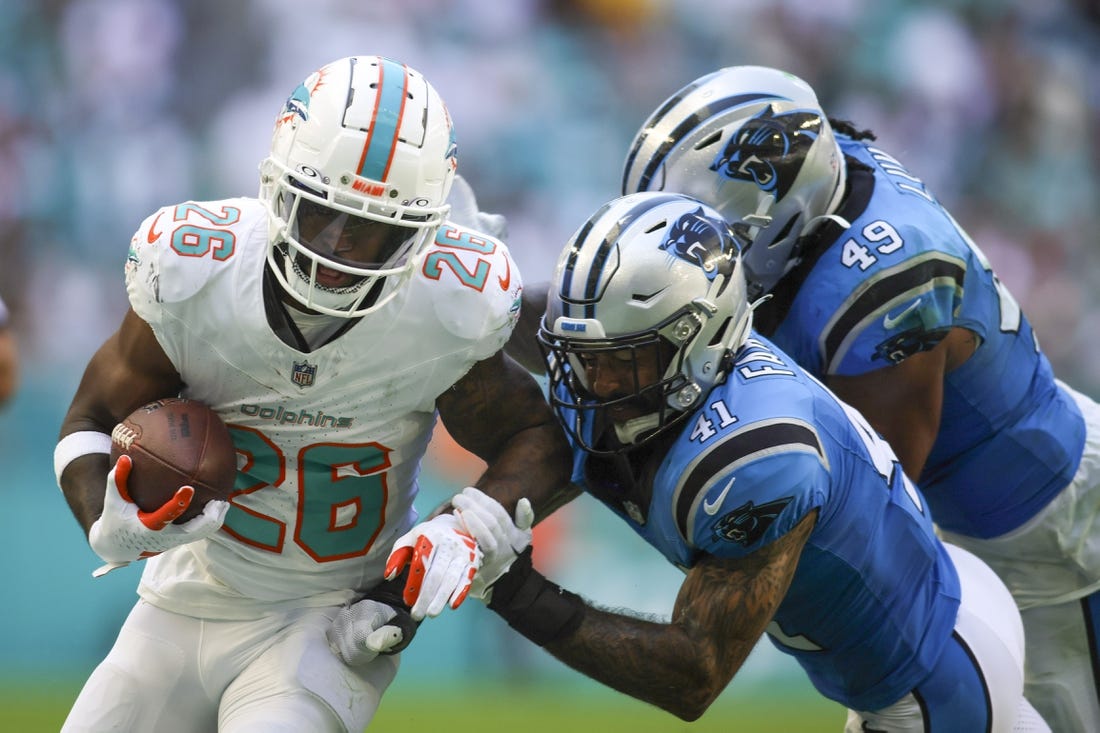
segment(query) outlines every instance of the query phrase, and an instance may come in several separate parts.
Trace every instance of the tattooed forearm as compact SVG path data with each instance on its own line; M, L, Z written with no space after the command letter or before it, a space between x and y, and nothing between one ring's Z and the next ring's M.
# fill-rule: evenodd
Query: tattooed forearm
M624 693L651 703L688 721L700 717L738 671L771 620L791 581L800 552L815 522L815 514L807 517L789 533L770 545L740 560L705 558L692 569L680 591L669 623L661 623L590 608L576 633L547 645L546 649L569 666Z
M545 648L553 655L576 670L621 692L657 706L686 720L696 720L710 703L708 679L699 660L708 654L682 623L665 624L589 608L579 629L567 638L548 644Z

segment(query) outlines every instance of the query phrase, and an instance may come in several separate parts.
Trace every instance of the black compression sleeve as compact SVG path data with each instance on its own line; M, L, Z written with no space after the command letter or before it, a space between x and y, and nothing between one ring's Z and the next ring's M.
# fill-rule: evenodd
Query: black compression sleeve
M502 617L513 629L540 646L573 633L579 626L583 618L586 606L580 596L565 590L533 569L530 546L514 561L508 572L493 584L491 597L488 607Z

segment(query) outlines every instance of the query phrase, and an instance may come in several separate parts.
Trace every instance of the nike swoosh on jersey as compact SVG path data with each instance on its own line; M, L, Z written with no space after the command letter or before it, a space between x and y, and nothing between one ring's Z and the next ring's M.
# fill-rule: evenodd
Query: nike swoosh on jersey
M147 234L147 242L151 244L155 243L160 237L160 233L156 231L156 225L163 214L162 210L157 216L152 223Z
M909 314L917 308L921 304L922 298L918 299L905 308L896 317L892 317L888 312L883 319L883 327L887 330L892 330Z
M713 502L710 502L704 499L703 506L704 512L709 515L714 515L718 510L737 477L733 476L723 490Z
M504 257L506 268L506 274L504 277L498 276L498 282L502 289L502 290L507 291L510 285L511 276L509 259L508 257Z

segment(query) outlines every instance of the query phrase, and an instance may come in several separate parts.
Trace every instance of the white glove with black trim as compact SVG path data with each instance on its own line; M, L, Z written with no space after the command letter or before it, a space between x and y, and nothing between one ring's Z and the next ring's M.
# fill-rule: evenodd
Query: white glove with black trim
M209 537L219 530L230 506L227 501L215 500L208 502L200 514L184 524L178 525L171 523L188 509L194 494L193 486L181 486L172 498L157 510L150 512L141 511L130 498L126 486L132 463L129 456L122 455L107 477L103 512L89 530L89 546L107 563L93 572L93 577L99 577L116 568L125 566L138 559L150 557L177 546Z
M481 566L471 584L470 595L488 601L491 596L491 586L510 569L513 563L531 544L534 512L528 499L522 498L517 503L514 518L510 517L506 509L497 501L475 487L468 487L451 499L455 514L483 552Z

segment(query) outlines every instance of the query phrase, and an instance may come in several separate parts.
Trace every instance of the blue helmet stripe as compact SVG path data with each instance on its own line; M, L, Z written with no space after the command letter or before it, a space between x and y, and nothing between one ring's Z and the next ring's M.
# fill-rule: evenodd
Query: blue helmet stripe
M761 99L775 98L775 94L765 93L746 93L718 99L699 109L679 124L661 144L647 162L637 185L637 191L646 191L655 174L660 168L669 152L676 146L693 130L711 118L732 107ZM695 86L690 86L670 103L665 105L652 119L629 154L624 169L622 184L623 194L635 192L627 190L627 177L642 144L654 128L663 118L669 109L689 92L694 90Z
M407 97L408 74L404 65L388 59L380 59L377 96L368 134L364 147L358 170L359 175L372 180L386 181L389 169L398 140L398 135Z
M586 276L578 263L581 253L592 249L586 240L593 227L618 201L614 201L605 205L589 219L576 237L563 274L560 296L566 309L565 315L573 316L571 306L584 306L583 318L596 318L596 308L602 293L601 284L606 284L606 279L603 275L605 267L623 232L636 220L652 209L669 202L683 200L679 195L670 194L663 196L654 196L636 204L626 211L614 224L598 244L588 261ZM574 289L573 276L584 279L583 295L579 298L568 295Z

